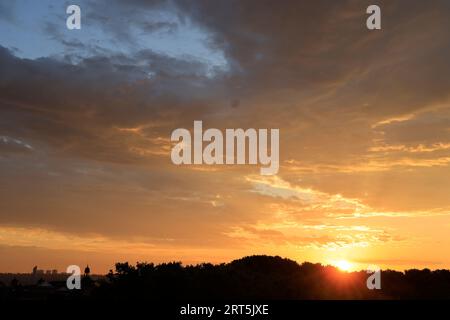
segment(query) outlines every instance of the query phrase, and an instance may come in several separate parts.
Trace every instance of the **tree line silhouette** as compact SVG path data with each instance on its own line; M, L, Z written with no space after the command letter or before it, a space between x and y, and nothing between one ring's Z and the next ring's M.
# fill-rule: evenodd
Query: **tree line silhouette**
M128 262L115 264L115 271L110 271L105 280L99 283L91 292L92 299L156 300L186 301L203 300L221 300L226 299L241 300L332 299L450 299L450 270L444 270L414 269L403 272L387 270L381 272L381 290L368 290L366 282L369 275L366 271L352 272L343 272L332 266L326 266L307 262L300 264L294 261L276 256L249 256L227 263L214 265L210 263L184 266L179 262L157 264L149 263L138 263L132 266Z

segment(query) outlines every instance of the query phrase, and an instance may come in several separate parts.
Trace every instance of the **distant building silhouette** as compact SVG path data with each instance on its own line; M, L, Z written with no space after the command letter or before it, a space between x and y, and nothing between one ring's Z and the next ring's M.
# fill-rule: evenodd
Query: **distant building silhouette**
M44 274L44 270L38 269L38 267L39 266L35 265L32 270L32 276L35 278L42 277Z

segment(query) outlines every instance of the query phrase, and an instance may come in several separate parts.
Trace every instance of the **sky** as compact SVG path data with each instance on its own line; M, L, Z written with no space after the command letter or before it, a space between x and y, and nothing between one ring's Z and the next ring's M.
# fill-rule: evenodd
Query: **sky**
M366 9L373 1L235 1L115 1L0 1L0 272L31 272L32 266L63 271L70 265L89 265L93 273L105 273L120 261L180 261L184 263L225 262L251 254L278 255L296 260L332 264L346 260L356 269L371 265L400 270L411 268L450 269L450 3L446 1L377 1L382 13L382 30L366 29ZM280 169L277 175L261 176L257 165L207 165L175 166L171 161L171 132L178 128L192 129L194 120L202 120L204 128L280 128ZM67 5L76 3L81 9L81 30L66 29Z

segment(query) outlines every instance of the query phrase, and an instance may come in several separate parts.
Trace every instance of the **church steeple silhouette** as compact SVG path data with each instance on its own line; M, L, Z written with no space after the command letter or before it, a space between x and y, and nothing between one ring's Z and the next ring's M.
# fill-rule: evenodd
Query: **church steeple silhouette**
M88 264L84 270L84 274L85 276L89 276L90 272L90 269Z

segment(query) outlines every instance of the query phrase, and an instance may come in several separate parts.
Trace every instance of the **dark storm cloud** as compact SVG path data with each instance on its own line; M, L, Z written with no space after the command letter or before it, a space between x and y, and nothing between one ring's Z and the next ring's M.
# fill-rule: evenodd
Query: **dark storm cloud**
M207 104L213 95L220 94L220 86L205 75L206 67L199 62L187 60L179 60L155 53L149 50L140 51L133 56L118 55L87 58L74 65L64 61L48 58L33 60L21 59L14 56L3 47L0 51L0 84L2 119L2 134L23 136L35 140L41 140L59 148L79 152L88 157L100 155L104 159L117 159L128 150L126 145L127 141L120 141L122 135L117 134L117 128L138 126L142 124L153 123L155 137L162 135L168 135L167 128L157 128L167 122L178 122L179 116L185 114L190 118L209 108ZM208 85L208 92L203 91Z
M418 1L386 1L378 3L383 9L383 29L380 33L368 32L365 26L366 10L371 1L284 1L282 5L271 1L231 1L215 2L203 1L187 2L179 1L180 11L189 13L193 19L212 33L211 44L220 47L233 63L234 71L238 76L234 79L242 91L249 90L255 95L268 89L272 91L293 89L303 93L316 87L321 90L336 91L331 97L332 101L324 101L323 109L328 103L334 112L338 109L345 111L349 108L377 117L402 113L421 108L432 102L447 99L450 85L450 65L448 61L450 46L447 40L450 27L449 4L445 1L435 1L431 4ZM370 108L360 108L366 103L371 104ZM433 56L433 61L426 60L428 56Z
M172 17L182 24L188 20L203 29L208 36L208 45L224 52L229 64L228 70L210 76L207 64L187 58L175 58L147 49L137 49L128 55L92 47L82 42L76 42L71 53L62 58L20 59L5 49L0 50L0 78L2 125L0 134L46 143L64 152L105 161L135 162L143 153L130 152L161 147L151 139L167 138L173 128L190 126L194 119L208 119L208 126L227 127L282 127L282 145L295 147L282 149L282 159L301 158L306 161L317 162L338 159L343 162L362 158L374 139L380 139L381 127L373 131L372 126L379 121L448 103L450 73L448 32L450 26L448 1L435 1L432 7L420 1L381 2L383 30L376 32L368 31L365 26L367 1L284 1L282 5L269 1L130 1L113 1L84 4L87 22L103 27L118 42L128 39L132 42L142 39L142 34L133 30L147 27L153 30L174 28ZM63 43L65 37L51 23L47 25L47 33ZM80 50L96 54L90 57L73 59L72 53L77 51L78 45L84 46ZM438 132L434 129L419 143L436 142ZM393 127L390 136L388 123L383 129L387 144L395 140ZM117 129L140 128L139 135L129 135ZM411 130L419 130L404 123L401 135L406 138ZM446 124L441 121L440 137L445 137ZM165 13L159 16L150 16L152 12Z
M365 26L367 1L285 1L282 5L269 1L173 1L135 1L130 2L113 1L85 4L87 26L92 23L102 27L118 42L142 40L144 35L132 29L170 29L174 27L171 17L177 17L178 24L188 20L202 28L208 36L208 45L223 51L229 63L228 72L208 77L208 66L198 61L171 57L148 50L137 50L127 55L111 51L85 47L79 50L94 52L94 56L73 61L68 53L64 60L51 58L32 60L19 59L5 50L0 51L1 74L0 78L4 135L32 138L89 157L99 156L103 159L125 159L138 156L126 152L130 143L141 146L152 142L118 135L115 128L145 126L142 130L146 138L167 137L173 128L187 125L195 118L210 117L211 125L254 127L282 127L288 133L282 136L285 145L291 145L299 134L303 139L294 142L299 148L285 148L288 158L296 158L303 147L311 151L301 157L315 161L339 154L338 158L357 157L369 148L377 133L370 126L387 118L432 107L434 103L447 103L450 84L448 56L449 4L443 1L435 1L433 7L419 1L381 2L383 30L371 33ZM46 31L63 43L64 37L49 23ZM151 12L165 13L157 19ZM71 49L77 52L77 44Z
M449 44L447 40L450 27L448 2L433 2L432 6L418 2L380 2L383 14L383 28L378 34L365 29L365 9L369 3L350 1L330 4L326 2L303 2L297 1L278 6L263 2L231 5L228 10L216 9L206 3L188 5L194 16L205 16L207 11L209 18L197 20L214 32L213 43L223 46L229 58L235 61L237 84L243 78L240 90L245 97L257 97L253 113L270 114L272 127L281 124L285 131L297 132L292 137L300 148L290 149L288 157L324 162L336 159L345 163L361 157L370 146L373 140L380 138L370 125L387 118L431 108L436 104L448 103L450 82ZM260 125L267 121L267 117L260 120ZM429 143L438 139L435 135ZM215 18L215 11L220 18ZM433 57L432 62L426 57Z

